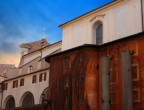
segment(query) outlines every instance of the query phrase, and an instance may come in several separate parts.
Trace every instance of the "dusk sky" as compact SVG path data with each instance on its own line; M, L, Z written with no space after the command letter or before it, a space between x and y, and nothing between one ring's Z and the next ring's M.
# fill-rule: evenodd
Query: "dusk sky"
M112 1L113 0L0 0L0 64L14 64L18 65L20 57L20 52L19 45L23 43L26 43L42 39L42 35L44 31L44 26L46 30L46 38L49 43L53 43L58 41L62 39L62 35L61 30L58 26L68 21L88 12L105 4Z

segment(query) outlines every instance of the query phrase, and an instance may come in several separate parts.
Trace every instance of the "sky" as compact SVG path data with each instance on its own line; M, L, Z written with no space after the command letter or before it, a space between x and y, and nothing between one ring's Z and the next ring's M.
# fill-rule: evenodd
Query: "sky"
M112 1L113 0L0 0L0 64L14 64L18 67L20 56L20 50L19 45L23 43L33 42L34 41L42 39L42 36L44 32L44 27L45 29L46 37L47 41L51 44L57 42L57 41L62 40L62 34L61 30L58 26L81 15L99 7Z

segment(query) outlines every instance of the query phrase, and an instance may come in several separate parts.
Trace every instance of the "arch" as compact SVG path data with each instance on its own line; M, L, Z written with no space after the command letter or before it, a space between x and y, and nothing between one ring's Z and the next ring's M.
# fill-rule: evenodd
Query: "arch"
M45 94L45 99L48 99L48 95L49 89L48 87L44 89L40 97L40 105L42 102L42 94Z
M25 107L29 107L33 106L35 101L34 102L34 97L32 93L28 91L29 92L25 92L22 97L20 101L20 106Z
M93 33L92 31L94 39L97 45L99 45L103 43L103 25L102 21L99 20L97 21L93 24Z
M14 97L10 95L10 96L7 97L4 103L4 108L9 110L10 109L14 109L15 107L15 101Z

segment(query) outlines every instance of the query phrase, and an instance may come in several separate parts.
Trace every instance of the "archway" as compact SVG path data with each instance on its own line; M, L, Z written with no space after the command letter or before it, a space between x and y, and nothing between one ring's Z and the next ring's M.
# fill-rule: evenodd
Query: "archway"
M24 107L29 107L34 106L34 97L32 93L30 92L26 92L22 97L21 102L21 106Z
M49 88L48 88L44 89L44 90L41 95L40 98L40 104L42 104L42 94L45 94L45 99L48 99Z
M8 96L8 98L6 100L5 109L9 110L10 109L14 109L15 107L15 100L13 96Z

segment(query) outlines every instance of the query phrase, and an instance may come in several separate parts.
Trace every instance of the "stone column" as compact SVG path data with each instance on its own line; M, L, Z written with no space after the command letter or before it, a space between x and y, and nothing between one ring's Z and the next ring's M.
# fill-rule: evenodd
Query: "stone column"
M102 61L102 110L110 110L110 63L109 65L110 61L110 58L106 56L107 57L103 57L101 63Z
M129 50L125 50L127 51L123 51L121 54L122 60L122 110L133 110L133 96L132 81L132 69L131 56L131 52Z

